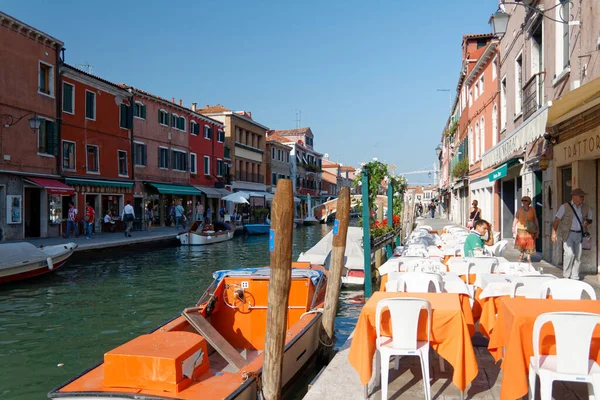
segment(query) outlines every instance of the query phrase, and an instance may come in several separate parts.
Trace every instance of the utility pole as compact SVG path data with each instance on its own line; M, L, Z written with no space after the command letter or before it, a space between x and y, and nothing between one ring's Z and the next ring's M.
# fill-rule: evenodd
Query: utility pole
M301 126L301 110L299 109L295 109L296 113L296 118L295 120L296 124L296 128L300 128Z

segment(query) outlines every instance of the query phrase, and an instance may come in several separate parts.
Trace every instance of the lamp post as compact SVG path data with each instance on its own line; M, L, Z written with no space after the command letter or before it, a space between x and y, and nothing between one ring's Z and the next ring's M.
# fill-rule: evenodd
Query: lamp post
M510 16L502 10L498 9L490 18L489 23L492 28L492 33L497 36L501 36L506 33L508 21Z
M30 115L34 115L29 120L29 125L33 132L37 132L40 128L41 124L44 119L37 116L37 114L30 112L20 117L16 117L10 114L0 114L1 125L8 128L16 124L24 118Z
M579 25L580 21L569 21L568 9L572 0L566 0L546 10L544 10L526 3L529 2L515 2L501 1L499 8L490 18L489 23L491 25L493 34L501 38L506 33L508 22L510 15L503 10L501 6L508 5L521 6L526 8L529 11L542 16L542 17L552 21L564 24L569 24L571 23ZM553 10L560 5L562 8L558 15L560 19L552 18L544 13L551 10ZM567 13L566 18L563 14L566 9Z

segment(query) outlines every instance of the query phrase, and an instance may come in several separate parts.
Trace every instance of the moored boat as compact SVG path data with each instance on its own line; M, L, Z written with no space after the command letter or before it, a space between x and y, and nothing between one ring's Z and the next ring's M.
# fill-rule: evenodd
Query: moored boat
M77 244L71 242L59 245L45 246L39 248L28 242L19 242L17 243L10 243L0 244L0 283L19 280L33 277L49 273L61 267L77 248Z
M261 391L261 378L264 359L263 353L266 333L268 289L270 278L270 268L248 268L215 272L213 282L194 306L183 310L182 315L174 318L149 334L142 335L106 353L103 362L49 393L50 398L87 400L110 399L256 399ZM283 385L287 385L318 350L322 308L326 286L326 275L323 268L305 263L294 263L291 277L282 378Z
M252 235L269 234L270 228L270 224L264 223L266 224L245 224L244 227L246 230L248 234Z
M198 221L196 221L190 228L188 231L179 233L176 237L182 245L204 245L218 243L233 239L235 231L235 228L229 224L221 222L215 222L212 224L207 226Z

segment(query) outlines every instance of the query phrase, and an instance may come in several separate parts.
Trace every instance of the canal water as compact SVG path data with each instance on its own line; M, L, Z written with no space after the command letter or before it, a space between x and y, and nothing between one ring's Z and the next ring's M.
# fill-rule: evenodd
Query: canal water
M0 287L0 399L25 400L46 398L47 392L101 361L105 352L141 334L146 333L179 313L186 307L194 305L212 280L212 273L216 270L243 267L264 266L269 264L268 240L266 236L246 236L219 244L198 247L158 246L113 249L73 255L64 267L44 277ZM336 321L337 347L341 346L351 333L360 312L360 306L350 300L357 292L343 291ZM332 227L324 225L298 228L294 232L293 259L319 241ZM318 371L308 371L300 385L294 386L294 398L300 399L306 390L306 385Z

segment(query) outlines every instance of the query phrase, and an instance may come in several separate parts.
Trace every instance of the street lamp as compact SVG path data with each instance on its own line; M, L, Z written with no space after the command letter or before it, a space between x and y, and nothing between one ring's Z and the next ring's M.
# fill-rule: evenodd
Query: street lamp
M509 21L509 15L499 8L490 18L489 23L492 28L492 33L496 36L501 36L505 34L507 29L508 19Z
M568 11L571 6L572 0L562 0L554 6L544 10L533 6L529 4L520 2L515 2L501 1L499 8L490 18L489 23L491 25L493 34L500 37L506 33L508 21L510 17L510 15L504 11L501 7L505 5L512 5L525 7L529 11L552 21L565 24L570 24ZM558 14L560 19L553 18L545 14L545 13L558 7L562 7ZM579 25L579 21L571 21L571 23ZM567 11L566 17L562 14Z
M437 155L438 159L439 159L442 152L442 148L441 144L437 144L439 145L435 148L435 151Z
M20 117L16 117L10 114L0 114L1 125L7 128L12 126L16 124L24 118L30 115L34 115L29 120L29 125L33 132L37 132L40 128L41 124L44 120L43 118L39 117L34 113L30 112Z

